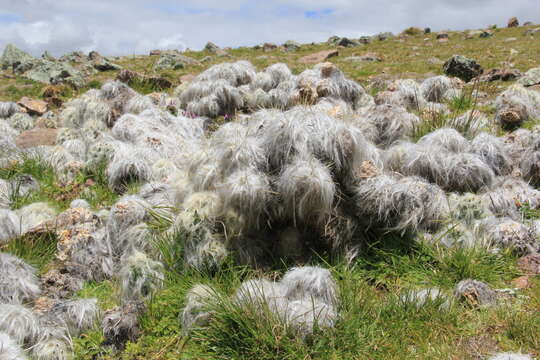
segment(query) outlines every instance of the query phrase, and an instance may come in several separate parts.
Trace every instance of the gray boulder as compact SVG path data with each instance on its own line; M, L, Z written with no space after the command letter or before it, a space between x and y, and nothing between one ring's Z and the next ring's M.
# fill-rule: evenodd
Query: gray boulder
M51 54L47 51L46 51L42 54L41 58L45 60L52 61L56 61L57 59Z
M288 40L283 44L283 48L288 52L293 52L298 50L301 46L299 43L292 40Z
M193 59L175 52L166 52L161 54L161 55L157 61L154 66L154 70L175 70L183 68L187 65L195 65L200 63Z
M211 53L217 53L220 49L220 47L212 42L207 42L207 43L203 49Z
M337 43L337 45L345 47L356 47L361 45L358 41L354 40L344 37L342 37Z
M382 41L390 39L394 37L394 34L390 32L382 32L384 33L380 33L374 36L376 40Z
M33 65L35 58L29 54L19 49L13 44L8 44L5 48L3 53L0 59L0 63L1 67L5 70L11 68L14 72L19 73L25 72L30 69Z
M481 66L477 64L475 60L467 58L461 55L453 55L443 66L444 73L450 76L454 76L459 78L464 81L468 82L474 78L482 74L483 70Z
M93 51L89 53L88 58L92 64L92 65L96 70L101 71L120 70L123 68L119 65L115 64L111 62L107 59L99 54L98 52L94 51Z
M83 52L79 51L73 51L62 56L59 60L63 61L79 63L86 62L87 58Z
M41 59L36 61L32 68L24 74L24 77L36 81L48 84L53 84L66 83L78 88L82 87L87 83L80 72L66 62L54 61L56 62Z
M519 83L525 86L531 86L535 85L540 84L540 67L536 67L538 68L533 68L527 71L524 75L524 76L519 79L518 82Z
M498 300L497 293L488 285L480 281L470 279L466 279L458 283L454 291L454 294L457 299L464 301L474 306L480 306L495 305Z

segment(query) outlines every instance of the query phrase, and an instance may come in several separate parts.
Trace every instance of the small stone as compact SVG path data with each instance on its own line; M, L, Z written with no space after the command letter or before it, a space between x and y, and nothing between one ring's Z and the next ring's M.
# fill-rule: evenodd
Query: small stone
M214 54L221 50L219 46L212 42L207 42L204 48L204 50Z
M424 27L424 34L429 34L431 33L431 29L430 27L426 27L425 29Z
M513 17L508 20L508 22L507 27L510 28L517 27L519 26L519 22L517 18L518 17Z
M29 148L38 146L43 145L54 145L56 142L56 138L58 133L58 129L38 128L24 131L16 138L16 145L20 148Z
M437 41L438 40L443 39L449 39L449 34L444 32L440 33L439 32L436 36Z
M293 52L298 50L301 46L299 43L291 40L287 40L283 45L283 48L288 52Z
M263 51L266 52L272 51L276 49L277 49L278 46L276 44L270 43L264 43L262 47Z
M497 296L496 291L492 290L490 286L480 281L469 279L463 280L457 284L454 293L457 298L465 301L471 305L478 306L493 305L497 303Z
M149 56L157 56L161 55L162 51L157 49L153 50L152 49L149 53Z
M533 68L527 71L517 82L527 87L535 85L540 84L540 67L536 67L538 68Z
M529 288L533 285L531 285L529 276L525 275L526 276L521 276L512 280L512 284L514 287L515 288L520 289L524 289Z
M40 100L33 99L28 97L24 97L19 100L18 105L22 107L27 110L27 112L31 115L42 115L47 112L48 105L47 102Z
M338 50L325 50L305 56L299 59L300 64L301 63L308 64L315 64L323 62L328 59L339 55L339 54Z
M533 275L540 275L540 254L536 253L537 254L532 254L521 257L518 261L518 267L523 273Z

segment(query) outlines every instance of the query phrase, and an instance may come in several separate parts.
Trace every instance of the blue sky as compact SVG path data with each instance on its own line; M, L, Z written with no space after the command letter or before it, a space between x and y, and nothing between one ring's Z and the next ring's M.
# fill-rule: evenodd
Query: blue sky
M265 42L281 43L290 39L302 42L323 41L333 35L356 37L388 31L398 32L409 26L430 27L435 30L480 28L493 24L504 25L509 17L516 16L523 22L529 20L540 24L540 0L283 0L0 0L0 48L11 42L35 55L40 55L45 49L57 55L76 50L89 51L94 49L106 55L142 54L154 48L201 49L207 41L212 41L221 46L253 45Z

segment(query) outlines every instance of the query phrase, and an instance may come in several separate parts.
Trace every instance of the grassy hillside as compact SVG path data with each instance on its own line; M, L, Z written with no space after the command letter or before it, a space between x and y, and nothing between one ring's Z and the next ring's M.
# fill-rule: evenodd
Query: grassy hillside
M149 292L144 299L145 311L139 314L138 337L117 348L108 345L99 321L73 339L74 360L165 360L182 359L259 360L418 359L485 359L497 352L519 352L540 358L540 276L526 272L518 263L521 256L511 249L494 250L486 246L445 248L439 241L448 234L435 233L431 242L423 238L427 231L368 230L369 240L352 262L321 246L313 246L301 260L275 259L260 269L237 265L230 255L220 266L196 270L183 261L193 235L185 231L168 231L175 220L171 214L180 210L156 207L144 216L147 256L161 262L159 275L133 269L133 282L146 281L140 287ZM246 48L228 49L226 56L216 56L207 51L188 51L183 54L201 61L201 65L187 65L182 69L156 72L152 69L159 56L135 55L112 59L124 68L149 76L160 76L174 84L167 92L171 95L183 76L200 73L218 63L248 60L260 71L275 63L285 62L295 75L314 66L299 62L302 57L319 51L338 48L340 55L330 59L347 77L360 83L373 96L383 89L376 80L421 79L443 74L442 63L456 53L476 60L485 70L515 68L523 72L540 65L540 33L534 37L523 35L530 27L492 29L493 37L468 37L467 32L449 32L448 42L437 42L436 34L410 33L352 48L335 47L328 44L303 44L298 51L286 52L280 48L266 52L261 49ZM313 333L303 337L277 318L270 308L254 303L243 306L233 300L234 293L246 279L280 280L292 266L319 266L329 269L336 282L339 296L335 326L327 327L315 325ZM58 213L69 209L72 199L86 199L92 211L129 211L126 205L114 206L122 196L140 194L143 184L133 180L124 190L111 189L106 163L79 168L68 182L51 165L32 158L20 158L2 165L0 179L10 181L22 175L32 175L41 186L24 194L17 193L9 199L11 210L17 211L37 202L45 202ZM411 130L409 139L414 142L437 129L451 126L458 116L469 110L481 110L493 120L495 109L489 102L513 82L496 82L465 85L460 97L444 101L450 113L442 115L410 109L422 121ZM35 267L40 276L60 266L55 256L67 231L59 233L30 233L0 245L0 251L16 255ZM85 282L74 298L97 298L101 313L121 305L131 284L122 283L116 273L110 279ZM186 295L196 283L214 288L213 300L204 309L213 315L207 326L197 327L188 334L182 327L182 312L186 305ZM47 86L3 71L0 86L0 101L18 101L23 95L42 99ZM479 306L473 301L459 301L454 298L455 285L465 279L480 280L496 290L500 300L496 306ZM62 102L78 97L91 89L99 89L107 80L115 78L119 71L105 71L91 76L85 89L73 89L63 85L54 86ZM540 217L540 204L534 208L519 204L519 219L532 227ZM440 289L440 295L422 302L408 298L415 290ZM236 238L219 219L215 221L229 246ZM378 55L382 61L356 62L346 58L368 54ZM206 225L203 207L200 213L191 214L194 225ZM510 133L491 121L490 132L501 137ZM146 84L135 84L133 88L144 95L155 92ZM219 116L201 142L228 119ZM539 124L540 119L530 118L521 127L530 130ZM487 94L487 101L479 102L471 95L477 89ZM527 276L527 286L516 286L516 278ZM468 129L458 128L469 142L473 136L464 134ZM112 222L114 214L98 216ZM339 193L335 196L348 199L349 194ZM69 162L59 155L57 162ZM241 218L237 213L222 215ZM461 231L450 227L448 233ZM58 112L63 108L56 106L53 111Z

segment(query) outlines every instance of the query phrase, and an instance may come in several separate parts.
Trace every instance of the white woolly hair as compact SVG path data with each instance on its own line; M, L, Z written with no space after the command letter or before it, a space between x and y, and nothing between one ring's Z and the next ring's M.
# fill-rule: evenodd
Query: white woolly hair
M0 319L3 319L0 323L0 330L10 335L17 343L22 344L26 342L31 343L36 340L39 333L39 323L37 318L31 310L21 305L15 304L0 304Z
M12 239L20 235L21 233L21 228L20 219L15 212L7 209L0 209L0 245L3 245L7 243Z
M418 308L430 303L440 303L440 309L447 309L450 305L450 301L447 295L442 292L440 288L425 288L427 289L415 290L406 290L400 297L400 301L405 304L412 304Z
M540 185L540 141L536 138L528 148L522 153L519 166L522 173L523 178L528 181L534 185Z
M163 264L157 261L152 260L145 254L135 250L124 262L120 270L119 275L121 282L122 297L124 300L129 299L141 300L150 298L157 290L162 288L164 280Z
M120 240L130 240L120 236L123 232L127 231L130 227L143 222L147 215L148 210L151 206L141 198L135 195L127 195L123 197L113 205L109 213L107 224L107 230L108 236L113 248L113 252L118 255L129 245Z
M26 196L32 191L38 190L40 186L38 181L32 176L27 174L21 174L10 180L9 184L10 188L12 194L17 194L20 196Z
M61 339L50 338L39 340L32 348L32 358L36 360L69 360L72 356L70 345Z
M246 215L246 220L251 224L258 226L260 222L260 218L266 209L271 198L272 192L268 176L264 173L247 167L245 170L238 170L224 180L218 188L218 192L223 200L224 207L231 207L241 213Z
M219 269L226 260L229 254L222 236L213 232L201 225L197 230L191 232L188 239L188 245L185 251L185 262L190 266L200 271Z
M74 199L70 204L70 208L84 208L88 209L91 207L87 200L81 199Z
M328 304L314 300L304 299L287 302L284 307L279 307L278 309L280 318L282 319L287 326L291 328L303 339L311 335L316 328L322 329L334 327L336 320L337 322L338 315L334 307Z
M535 360L529 355L518 353L506 352L504 353L499 353L495 354L488 359L489 360Z
M209 304L211 304L216 296L215 290L210 286L202 284L195 284L187 293L185 299L185 305L180 316L183 334L188 334L193 328L200 327L207 325L210 319L211 313L209 310Z
M17 304L21 304L33 300L39 296L41 292L40 283L36 273L36 269L16 256L5 253L0 253L0 303Z
M252 92L259 90L266 94L269 91L275 87L274 82L270 73L266 72L258 72L249 87L249 89ZM250 92L246 91L246 94Z
M479 132L490 129L492 127L493 123L485 114L477 110L469 110L461 115L455 118L451 121L452 127L459 129L467 136L471 137L476 136Z
M441 102L445 97L446 92L454 87L451 79L445 76L435 76L424 80L420 86L420 90L422 95L427 101L434 102Z
M82 332L91 329L96 322L100 314L100 310L98 304L97 298L89 298L87 299L77 299L60 302L54 305L51 310L52 314L68 327L72 336L76 336Z
M493 218L488 220L485 226L486 236L493 246L504 249L509 248L513 250L517 255L521 256L536 253L540 249L540 245L537 241L534 232L534 230L520 223L508 218Z
M426 101L423 96L420 86L415 80L411 79L401 79L393 82L389 87L395 95L390 95L395 99L390 101L392 103L396 103L409 109L414 109L418 110L424 107Z
M17 342L7 333L0 331L0 359L5 360L26 360L27 358L23 350Z
M173 208L175 204L175 198L176 194L173 186L165 183L157 182L151 182L142 186L139 191L139 196L145 201L149 204L154 207L158 210L161 208Z
M14 114L21 111L20 107L17 104L13 102L0 102L0 118L4 118L5 119L10 117Z
M230 122L220 127L212 136L210 143L211 148L209 157L216 158L220 168L220 175L223 177L230 175L234 171L248 167L252 167L261 170L265 170L267 166L266 163L266 157L260 139L254 136L249 136L247 127L235 122Z
M47 203L43 202L39 202L37 203L33 203L22 208L16 211L16 212L20 219L21 229L21 233L25 233L31 229L36 227L45 222L53 219L56 215L56 210L52 206Z
M32 117L26 113L16 113L9 117L8 122L14 129L23 130L28 130L34 127L34 121Z
M464 153L450 154L446 159L444 166L447 166L443 181L439 185L448 191L467 192L476 192L486 187L490 187L494 180L495 176L493 170L476 155Z
M324 220L330 213L332 209L336 192L336 187L329 169L323 164L315 158L308 158L306 159L298 158L289 165L285 166L276 182L276 187L283 200L286 211L293 220L299 219L306 222L313 221L317 223Z
M82 139L74 139L70 140L67 140L62 144L63 148L67 150L74 158L76 161L80 161L82 162L86 161L87 145Z
M124 83L117 80L110 80L105 83L101 88L98 95L101 99L111 100L124 94L129 94L132 96L137 93Z
M66 106L59 115L59 123L64 127L77 129L86 128L91 128L99 130L106 130L108 126L112 125L113 113L109 104L102 100L94 98L82 97L73 100L66 104Z
M142 303L134 302L130 302L109 310L105 313L102 322L103 334L107 343L112 344L118 347L122 347L127 340L135 341L140 332L139 327L139 317L144 309L144 305Z
M502 116L505 111L509 110L514 112L517 117L518 124L508 124L511 125L519 125L530 117L536 118L540 116L540 96L537 92L529 90L518 84L514 84L509 87L497 97L495 102L496 110L495 120L502 125L506 125Z
M356 204L359 216L378 223L387 228L394 230L401 231L438 228L449 213L449 207L445 193L438 186L428 183L418 177L406 177L399 179L386 175L381 175L365 180L359 184L355 192Z
M316 300L331 306L338 306L338 287L329 270L315 266L303 266L293 268L286 273L280 282L285 287L286 297L290 300Z
M293 76L290 70L286 64L282 63L278 63L271 65L264 70L264 74L268 74L271 80L271 84L270 89L271 89L276 88L279 84L291 79ZM265 89L263 90L268 91L269 89Z
M372 126L375 131L374 135L372 139L377 144L385 147L390 145L400 139L404 139L411 135L413 130L420 122L419 117L406 111L403 107L386 104L369 107L364 108L359 112L360 116L366 119Z
M469 193L465 193L461 195L457 194L451 194L448 198L450 209L450 214L455 221L461 222L470 227L475 221L485 219L493 216L493 215L482 196L480 195Z
M449 152L459 153L468 152L470 145L467 139L464 138L457 130L450 128L442 128L434 131L424 136L418 140L417 144L422 146L431 151L437 151L436 148L445 150Z
M87 226L83 227L74 233L66 255L70 257L67 263L67 269L70 274L89 281L100 281L110 278L113 274L114 270L112 241L105 230L105 228L93 229L91 224L87 224Z
M147 182L152 180L152 171L150 165L152 159L154 155L151 150L144 148L139 148L125 144L125 145L117 148L106 170L109 186L113 190L117 192L121 192L125 191L128 184L134 181Z
M253 305L257 307L267 304L271 310L278 306L282 301L286 300L286 288L282 283L270 281L265 279L250 279L252 280L247 280L242 283L235 293L234 300L237 304L248 306Z
M504 175L508 175L512 170L513 163L511 158L503 141L495 136L485 133L479 133L471 142L471 152L479 156L482 161L489 165L497 176Z
M4 179L0 179L0 209L9 209L12 201L13 189L13 184ZM0 233L0 240L1 238L2 240L2 235Z
M242 60L234 63L223 63L215 65L206 70L200 74L194 79L193 83L204 81L210 81L214 82L217 80L224 80L230 85L235 87L251 83L255 77L256 71L253 65L247 61Z
M139 114L145 110L154 108L156 106L150 97L142 95L135 95L131 97L124 107L124 112L127 113Z
M187 197L182 204L179 219L185 228L188 229L192 228L195 220L209 221L213 221L221 215L223 211L223 202L218 194L214 192L195 192Z

